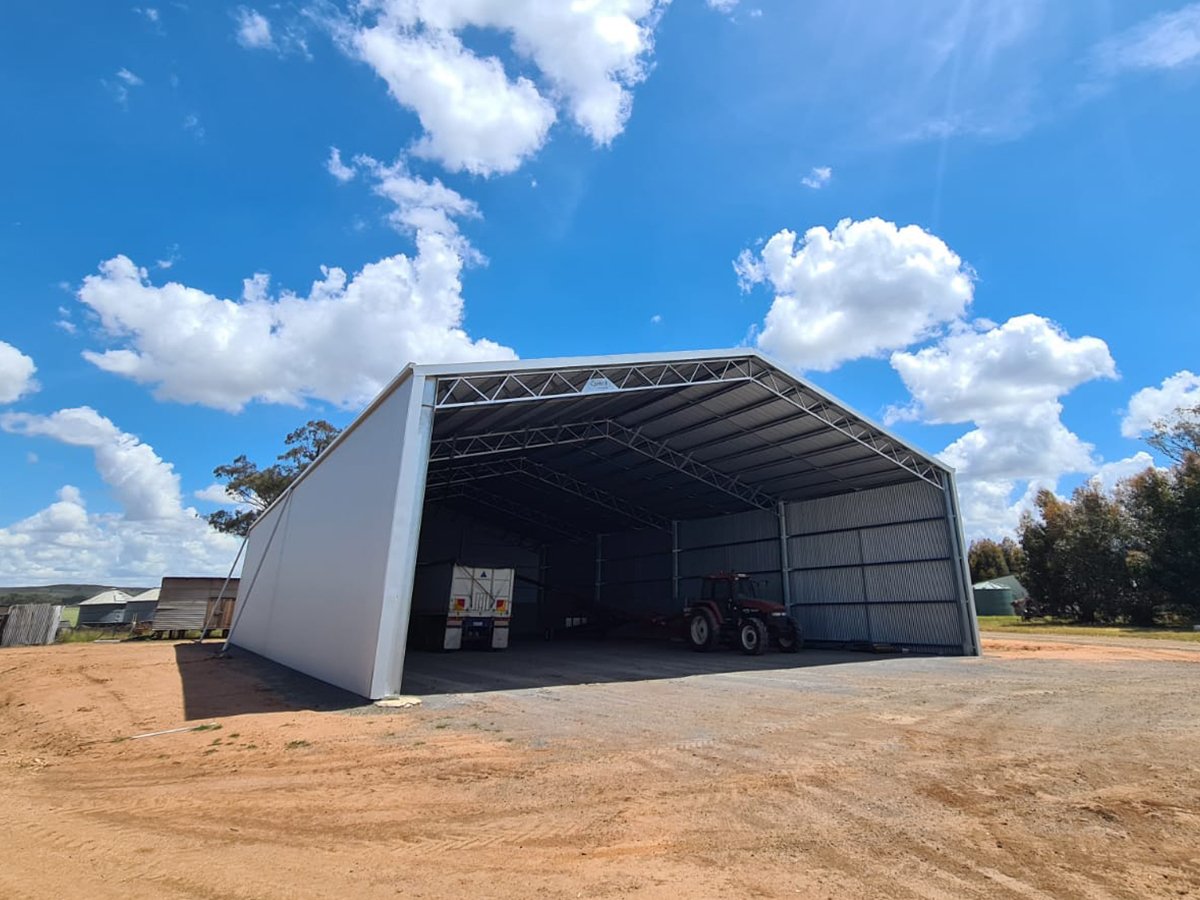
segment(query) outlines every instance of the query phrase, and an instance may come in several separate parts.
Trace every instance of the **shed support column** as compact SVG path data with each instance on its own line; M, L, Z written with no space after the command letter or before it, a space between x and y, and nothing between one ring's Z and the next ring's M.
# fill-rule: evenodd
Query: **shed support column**
M965 539L958 503L955 477L953 473L948 472L943 475L943 496L946 512L946 521L951 551L951 564L957 568L955 581L960 610L960 629L964 655L981 656L981 646L970 576Z
M787 527L786 506L781 500L777 505L777 512L780 547L780 566L782 586L782 595L785 608L790 617L792 610L792 603L790 581L790 568Z
M603 534L596 534L595 563L595 575L594 598L595 605L598 607L601 600L601 593L603 573Z
M549 623L546 592L546 582L548 569L547 550L546 543L539 544L538 560L537 612L539 628L545 637Z
M672 598L673 604L677 607L681 606L681 600L679 590L679 551L678 528L678 521L673 520L671 524L672 546L672 555L671 559L672 569Z

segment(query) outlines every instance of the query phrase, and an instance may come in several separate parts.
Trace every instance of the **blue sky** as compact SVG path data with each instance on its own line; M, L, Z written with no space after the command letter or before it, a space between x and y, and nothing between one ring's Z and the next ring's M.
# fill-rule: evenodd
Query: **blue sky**
M1097 474L1108 483L1151 462L1140 434L1152 419L1200 401L1197 354L1200 181L1200 3L1006 1L893 3L603 0L584 10L546 0L380 0L352 7L324 2L263 5L16 3L0 39L0 108L10 128L1 146L0 261L5 270L0 355L0 584L104 578L154 582L163 574L222 570L237 547L196 517L214 509L211 468L242 452L267 463L287 431L317 415L343 425L404 362L757 346L959 469L967 525L972 534L1004 534L1038 486L1064 491Z

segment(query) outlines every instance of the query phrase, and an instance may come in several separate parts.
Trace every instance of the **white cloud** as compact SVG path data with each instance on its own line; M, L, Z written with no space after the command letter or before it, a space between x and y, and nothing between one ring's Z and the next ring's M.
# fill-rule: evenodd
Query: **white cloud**
M972 536L998 536L1011 530L1040 487L1054 489L1061 475L1093 472L1099 467L1091 445L1069 430L1061 419L1061 398L1079 385L1091 380L1116 378L1116 367L1105 342L1093 337L1070 338L1059 326L1037 315L1022 315L984 329L960 329L921 351L894 353L890 360L914 399L906 408L888 410L888 420L913 419L936 423L972 422L974 428L950 444L939 456L958 471L964 520Z
M326 163L326 169L337 180L344 183L350 181L355 177L356 173L354 168L345 164L342 160L340 150L336 147L331 147L330 155Z
M1097 465L1092 455L1093 446L1083 441L1061 422L1061 403L1050 402L1033 406L1018 418L977 423L977 427L953 442L939 455L957 470L962 480L1034 480L1053 481L1063 474L1089 472Z
M249 49L275 49L270 20L253 8L241 7L234 12L236 24L236 37L239 44Z
M706 0L707 6L711 9L727 14L732 12L738 5L741 0Z
M1139 451L1133 455L1124 459L1101 465L1091 479L1106 491L1110 491L1121 481L1154 467L1154 461L1151 455L1145 451Z
M650 320L651 324L657 325L662 323L663 319L662 314L653 314Z
M193 135L197 141L203 141L206 135L206 131L198 115L193 112L185 116L182 125L183 129Z
M252 401L300 405L310 398L354 406L370 398L407 363L512 358L513 350L485 339L474 340L462 329L464 313L460 277L463 261L455 241L440 234L420 233L415 257L399 254L369 264L352 276L337 268L327 268L305 296L284 291L272 297L266 274L245 279L242 299L224 299L181 283L152 284L147 272L122 255L102 263L99 274L86 277L78 298L98 315L104 331L117 346L102 352L85 352L85 358L106 371L154 386L156 397L235 411Z
M344 24L340 32L345 49L368 63L386 82L395 100L416 113L425 132L412 151L440 161L445 167L484 175L512 171L543 145L560 106L597 144L606 145L622 132L632 107L631 89L645 77L656 24L665 5L659 0L598 0L588 3L548 4L535 0L374 0L363 5L374 20ZM481 57L465 46L459 35L471 28L500 33L516 56L533 64L544 85L540 87L528 76L510 77L503 61L494 56Z
M110 81L102 78L101 83L113 96L116 101L123 107L128 105L129 91L131 87L138 87L144 84L143 80L127 68L121 68L115 74L115 81Z
M97 469L125 510L128 518L135 520L177 517L182 510L179 498L179 478L172 467L156 455L152 448L130 434L120 431L114 423L87 406L60 410L48 416L20 413L7 413L0 417L0 427L11 433L48 437L66 444L93 448Z
M222 507L236 507L240 509L248 509L250 505L244 503L236 496L230 493L225 485L214 483L202 489L194 491L193 495L196 499Z
M1183 370L1163 380L1160 387L1149 387L1139 390L1130 400L1126 414L1121 424L1121 432L1127 438L1137 438L1150 430L1155 421L1169 418L1178 408L1190 408L1200 405L1200 377L1187 370Z
M147 21L153 25L157 25L160 21L160 13L157 8L147 7L142 8L134 7L133 12L142 15Z
M357 37L358 53L385 79L395 100L417 113L426 134L411 148L414 154L436 159L453 171L465 170L479 175L513 171L542 145L556 116L553 107L526 77L510 81L497 58L482 59L469 52L453 34L410 33L380 26L362 31Z
M215 532L190 508L182 507L178 474L149 447L89 407L80 407L42 416L11 413L0 417L0 427L14 433L51 438L69 445L87 447L93 451L99 473L123 509L121 513L89 513L81 492L73 485L60 488L57 502L27 518L0 529L0 579L6 582L143 579L156 581L165 574L216 574L227 570L239 544L236 538Z
M888 351L906 347L962 316L973 297L973 272L942 240L916 226L897 227L894 223L874 218L863 221L841 220L832 231L817 226L806 231L797 249L797 233L785 229L771 237L757 254L746 249L734 264L743 291L757 284L769 284L776 294L757 339L758 346L798 369L828 371L849 360L880 355Z
M831 167L826 166L822 167L814 167L810 170L809 174L801 179L802 185L814 190L819 190L828 184L832 177L833 173Z
M36 371L36 367L32 359L8 343L0 340L0 403L10 403L15 401L38 388L33 376Z
M1094 51L1094 58L1099 67L1110 75L1125 71L1178 69L1186 66L1200 64L1200 3L1193 3L1174 11L1158 13L1135 26L1099 44Z
M383 164L368 156L358 155L353 162L373 181L372 189L374 193L392 202L396 208L389 214L388 219L392 226L402 233L410 235L431 234L446 238L458 252L469 260L476 261L483 259L460 234L456 219L478 219L481 215L476 204L443 184L438 178L428 181L410 174L402 157L390 165Z
M1055 400L1080 384L1098 378L1116 378L1116 366L1104 341L1093 337L1071 338L1056 324L1040 316L1029 314L1012 318L1002 325L983 331L961 331L915 353L899 352L892 355L891 362L915 400L909 408L889 410L890 421L919 418L940 423L1009 421L1025 416L1030 410Z

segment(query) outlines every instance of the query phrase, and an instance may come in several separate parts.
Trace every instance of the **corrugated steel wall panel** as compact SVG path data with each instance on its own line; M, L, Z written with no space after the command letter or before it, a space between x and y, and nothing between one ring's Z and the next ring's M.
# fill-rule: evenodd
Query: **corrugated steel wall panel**
M951 601L944 604L932 603L902 603L872 604L870 609L872 640L902 645L960 647L962 642L957 601Z
M778 527L776 514L769 510L755 510L739 514L679 522L679 544L681 548L693 548L739 542L778 538Z
M957 652L962 648L962 611L958 601L958 569L952 550L943 494L935 486L920 482L789 504L786 509L792 602L809 640L852 643L867 641Z
M866 529L861 532L864 562L871 563L901 560L919 560L948 559L951 555L948 530L944 518L938 520L893 525L879 528Z
M944 503L940 489L925 482L915 482L790 504L787 511L787 527L790 535L797 535L890 524L945 516Z
M831 604L860 603L866 600L862 570L858 567L847 567L791 572L792 600L793 604L820 603Z
M863 571L866 583L867 598L874 603L889 603L914 599L956 602L956 587L954 579L954 570L948 560L930 562L902 563L866 567Z
M125 604L96 604L94 605L80 605L79 610L78 626L114 625L123 624Z
M18 604L9 608L0 637L0 646L5 647L46 645L54 642L62 615L63 606L55 604Z
M679 553L679 571L681 576L701 576L722 571L731 571L744 573L767 572L778 572L780 568L780 542L776 539L743 544L735 544L723 547L710 547L693 550L684 550Z
M805 639L811 641L863 643L869 641L866 614L866 607L862 604L844 604L829 606L800 606L793 610L803 629Z
M789 538L788 545L789 562L793 569L847 565L857 565L862 562L860 551L860 542L856 532L838 532L830 534L817 534Z

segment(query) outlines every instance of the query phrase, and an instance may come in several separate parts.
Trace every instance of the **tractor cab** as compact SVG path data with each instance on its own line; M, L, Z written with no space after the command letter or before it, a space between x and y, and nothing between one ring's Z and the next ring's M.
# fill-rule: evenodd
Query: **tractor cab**
M721 572L704 576L702 588L702 601L714 602L731 615L752 611L762 613L787 612L782 605L761 600L761 586L747 574L728 572Z

